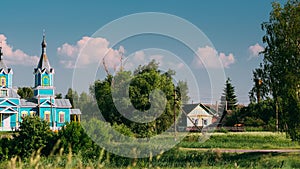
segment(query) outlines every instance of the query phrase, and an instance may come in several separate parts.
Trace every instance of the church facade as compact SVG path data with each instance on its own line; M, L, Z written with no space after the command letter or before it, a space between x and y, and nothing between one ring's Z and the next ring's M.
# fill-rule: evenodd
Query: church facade
M7 67L2 57L2 47L0 47L0 131L9 131L18 129L20 123L25 116L38 116L42 119L48 121L52 130L59 130L66 122L70 122L72 116L78 117L81 113L79 109L72 109L72 105L68 99L55 99L55 90L53 78L55 73L53 68L50 65L46 52L46 47L45 34L42 41L42 53L39 61L36 68L34 68L34 84L33 88L34 94L33 98L27 99L22 99L17 93L17 89L12 87L12 83L13 73L12 69Z

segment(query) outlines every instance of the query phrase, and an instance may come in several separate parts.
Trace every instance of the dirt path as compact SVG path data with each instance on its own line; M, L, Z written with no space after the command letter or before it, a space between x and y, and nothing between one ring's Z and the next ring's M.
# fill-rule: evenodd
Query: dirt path
M225 148L219 149L215 148L211 149L207 148L180 148L181 150L194 151L211 151L215 152L230 153L263 153L300 153L300 149L223 149Z

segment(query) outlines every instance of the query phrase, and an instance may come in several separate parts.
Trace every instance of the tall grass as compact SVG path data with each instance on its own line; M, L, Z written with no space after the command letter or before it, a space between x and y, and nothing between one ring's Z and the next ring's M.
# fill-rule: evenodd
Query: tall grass
M197 133L194 133L189 135L176 147L166 152L162 152L156 156L151 155L147 158L127 158L118 156L101 149L100 154L96 157L91 157L87 158L82 156L80 152L76 154L72 154L70 147L67 155L63 148L59 149L59 142L54 146L52 151L49 156L41 156L41 149L33 153L30 158L22 159L19 157L14 157L8 160L1 160L0 165L0 169L4 168L11 169L73 169L77 168L82 169L105 168L111 169L118 168L133 168L158 168L162 169L177 168L233 168L300 168L300 153L286 153L282 154L274 153L222 153L219 151L188 151L179 149L180 146L193 147L220 148L262 148L267 147L276 148L300 148L299 144L293 142L284 135L276 133L214 133L209 140L203 143L198 142L198 140L201 135Z
M18 157L10 158L12 159L0 163L0 168L17 169L83 169L106 168L110 169L121 168L133 169L138 168L158 168L162 169L177 168L186 168L190 169L195 168L299 168L300 164L299 160L300 154L289 154L263 153L256 153L232 154L208 151L207 152L191 151L182 151L177 149L173 149L157 156L150 156L149 158L133 159L115 156L110 154L111 158L107 158L104 152L98 159L91 159L84 161L80 154L72 154L71 152L67 155L58 154L47 157L40 156L39 151L33 154L30 158L22 160Z
M241 132L239 133L215 133L209 137L210 139L203 143L198 141L201 135L197 134L192 134L187 136L178 146L188 148L223 148L246 149L300 149L300 144L297 142L292 142L291 139L287 138L285 134L278 133L264 132Z

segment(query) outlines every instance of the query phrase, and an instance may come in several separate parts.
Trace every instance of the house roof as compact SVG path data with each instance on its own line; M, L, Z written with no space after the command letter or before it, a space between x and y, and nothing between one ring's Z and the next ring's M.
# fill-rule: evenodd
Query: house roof
M214 116L219 116L218 112L216 110L209 106L208 105L200 104L200 106L204 109L210 114Z
M213 110L212 110L208 107L200 103L195 103L197 104L184 104L182 109L188 114L198 106L199 106L204 109L207 113L211 115L216 116L216 115Z
M199 105L200 103L196 104L184 104L182 108L187 114L189 113Z

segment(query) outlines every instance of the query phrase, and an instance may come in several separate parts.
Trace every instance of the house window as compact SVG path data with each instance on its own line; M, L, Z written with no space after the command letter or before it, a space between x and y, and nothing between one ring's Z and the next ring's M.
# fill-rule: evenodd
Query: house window
M208 125L208 123L207 119L203 119L203 125Z
M7 90L3 89L5 90L0 90L0 96L2 97L7 96Z
M44 114L44 120L50 122L50 111L45 111Z
M26 111L22 111L21 113L21 117L24 118L28 115L28 112Z
M36 114L36 112L34 111L30 111L30 116L35 116Z
M63 112L59 112L59 123L64 123L65 121L65 113Z
M2 76L0 79L1 82L1 86L4 87L6 86L6 77Z
M195 125L198 126L198 120L200 119L195 119Z

